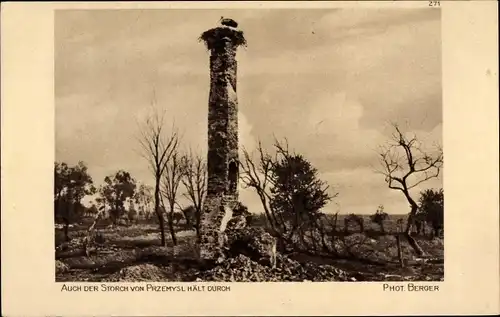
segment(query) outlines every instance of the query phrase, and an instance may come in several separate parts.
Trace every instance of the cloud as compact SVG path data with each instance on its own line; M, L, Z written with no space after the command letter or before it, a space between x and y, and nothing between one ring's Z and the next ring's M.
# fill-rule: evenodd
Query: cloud
M375 149L388 139L387 123L393 121L407 125L428 143L441 142L442 132L440 10L374 9L300 10L88 10L57 12L56 17L56 158L69 163L85 160L96 182L100 183L104 177L121 169L129 170L138 180L151 184L152 178L146 161L137 154L138 121L142 121L155 95L156 106L167 110L167 124L175 122L183 136L183 149L191 148L201 154L206 152L209 81L209 53L197 39L201 32L214 25L221 16L230 16L238 21L248 41L248 48L238 50L239 145L251 150L259 139L268 148L274 136L288 139L291 146L311 160L321 173L321 177L339 189L338 207L334 203L328 208L370 213L382 202L388 211L405 209L407 205L403 198L387 188L382 179L371 172L377 163ZM261 209L257 196L249 189L241 189L242 200L257 211ZM436 180L427 186L440 186L440 181Z
M364 108L357 100L343 92L339 92L331 96L328 94L319 96L317 100L313 102L313 106L307 121L308 125L305 131L312 131L304 135L301 141L297 141L299 147L305 151L307 150L308 155L313 161L317 158L321 158L329 160L329 164L325 164L323 170L355 168L361 166L366 166L367 162L373 161L376 155L375 151L378 145L384 141L384 136L378 130L360 127L360 120L363 116ZM314 147L307 146L314 143Z
M250 123L243 112L239 112L238 117L238 131L239 143L240 149L244 149L249 152L252 152L256 147L257 142L254 137L252 133L252 127Z

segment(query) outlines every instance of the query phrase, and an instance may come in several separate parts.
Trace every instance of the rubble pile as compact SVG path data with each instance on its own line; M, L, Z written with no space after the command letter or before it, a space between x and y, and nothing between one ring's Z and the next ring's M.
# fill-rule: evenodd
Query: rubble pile
M307 263L303 264L277 252L276 247L276 238L272 236L262 228L244 226L240 218L235 222L236 226L230 225L226 233L227 240L224 257L219 258L214 268L200 272L195 275L197 281L228 281L237 282L308 281L356 281L354 277L341 270L330 265L321 265L313 263Z
M61 252L65 251L78 249L82 248L84 239L84 238L79 237L81 238L74 238L69 241L66 241L56 246L56 249L55 247L56 252Z
M166 272L159 267L151 264L139 264L141 265L136 265L124 267L119 271L111 275L106 281L111 282L117 282L124 281L131 282L154 281L163 281L168 280Z
M66 264L60 261L56 260L55 263L56 270L56 274L60 274L65 273L69 271L69 266Z
M355 281L357 280L344 271L329 265L319 265L312 263L302 264L278 253L277 264L275 268L261 264L240 253L238 256L226 259L215 267L209 270L201 272L197 274L197 281L215 281L238 282L271 282L294 281L298 282L309 281Z
M276 262L276 239L262 228L246 227L227 231L227 242L225 250L225 254L227 258L232 258L239 255L243 255L260 264L273 267Z

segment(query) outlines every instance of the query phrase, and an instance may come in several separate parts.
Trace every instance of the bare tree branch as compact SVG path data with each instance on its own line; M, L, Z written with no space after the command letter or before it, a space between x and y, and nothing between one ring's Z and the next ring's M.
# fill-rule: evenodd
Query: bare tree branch
M418 254L423 254L424 252L410 235L410 231L413 220L418 208L417 204L410 194L410 189L414 188L430 179L439 177L443 164L443 152L441 147L437 146L433 153L423 149L415 134L409 137L400 129L398 125L393 123L392 125L395 131L392 134L392 138L387 146L380 147L379 158L383 169L376 172L385 176L385 181L390 189L398 190L402 192L409 203L411 208L410 215L407 223L406 234L408 241ZM412 182L410 178L414 179Z
M186 190L184 195L192 204L196 213L196 228L198 239L200 235L200 222L203 205L207 189L207 166L204 158L200 155L195 155L191 149L187 154L183 156L182 161L184 172L183 176L181 180Z
M167 214L168 223L172 238L173 244L176 245L177 243L173 223L173 218L174 210L177 200L178 196L178 192L182 179L184 175L184 171L182 163L182 156L178 152L177 145L177 141L171 148L172 151L168 161L164 164L163 171L162 194L166 199L169 205L169 210Z
M161 205L161 182L169 161L177 150L179 141L179 134L173 123L170 134L164 130L166 111L159 112L156 108L152 107L152 112L148 115L143 123L139 123L139 131L138 142L140 146L140 151L141 155L148 163L150 169L155 179L154 196L155 212L158 218L160 226L162 245L166 245L164 231L164 227L163 216L160 209Z
M257 158L258 165L255 164L252 155L243 147L243 160L240 160L240 166L241 170L240 177L244 184L248 188L253 188L257 193L261 201L262 206L266 215L266 218L272 230L276 231L276 220L272 215L271 210L270 212L269 197L270 197L268 184L270 183L270 167L272 163L268 154L263 149L261 141L259 140L257 149L258 159Z
M383 169L375 172L384 175L386 183L388 184L389 188L403 191L407 191L432 178L438 177L443 163L443 157L442 150L439 146L432 155L423 150L420 143L415 135L410 138L405 136L397 124L393 124L395 131L392 135L392 141L395 143L390 143L386 146L380 148L379 155L380 161ZM420 176L424 178L409 183L410 176ZM404 153L404 157L399 156L402 151ZM393 185L394 182L400 185Z

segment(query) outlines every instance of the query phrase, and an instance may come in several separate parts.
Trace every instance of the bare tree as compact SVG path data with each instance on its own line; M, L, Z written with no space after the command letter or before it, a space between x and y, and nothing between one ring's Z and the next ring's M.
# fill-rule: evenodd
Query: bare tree
M162 190L162 195L166 198L169 208L167 212L167 217L169 228L171 234L172 240L174 245L177 245L177 240L175 235L174 224L174 217L175 207L177 203L178 192L184 172L183 170L182 157L179 153L177 145L171 149L173 149L171 157L169 161L167 161L163 175Z
M91 256L90 255L90 252L91 246L93 242L92 235L98 222L102 217L105 212L105 203L98 208L98 210L97 214L95 214L93 222L87 230L85 237L83 241L83 249L87 257Z
M259 140L258 146L256 150L257 158L256 158L245 149L243 149L243 157L240 161L241 172L240 177L244 185L248 188L253 188L258 195L265 213L267 222L271 229L276 233L277 231L278 221L275 216L271 211L270 202L271 198L270 193L270 189L272 186L272 180L271 176L272 170L273 160L272 156L265 151L262 146L262 144Z
M401 191L410 205L410 211L405 231L405 235L409 243L416 252L420 255L426 254L411 235L411 230L414 218L418 210L418 203L411 197L410 190L430 179L438 177L443 166L443 152L441 147L437 145L435 150L432 154L425 150L414 134L411 138L401 131L397 124L393 124L394 131L391 141L386 145L381 147L379 157L382 169L378 172L385 176L385 181L390 189Z
M173 126L171 131L167 134L164 127L165 112L159 113L157 110L145 120L145 123L140 128L140 135L139 142L141 146L141 154L147 161L155 179L154 194L154 211L158 218L161 235L161 242L162 246L166 246L165 236L164 219L160 208L161 202L161 181L168 164L177 149L179 141L179 136L177 131Z
M266 217L267 223L272 233L279 237L280 243L293 244L294 237L300 239L302 244L306 244L306 234L311 234L319 219L319 210L336 195L330 195L328 185L317 178L316 169L301 155L290 152L286 139L282 142L276 140L273 145L275 152L272 156L263 149L261 141L252 156L244 149L240 165L242 171L240 177L246 187L253 188L260 198ZM310 240L315 244L315 240Z
M194 155L192 151L189 151L189 153L183 157L184 175L182 182L186 190L184 195L192 204L194 208L196 217L195 222L196 220L195 226L198 239L200 239L200 222L203 204L206 195L207 177L207 168L205 160L200 155ZM187 215L185 220L189 221Z

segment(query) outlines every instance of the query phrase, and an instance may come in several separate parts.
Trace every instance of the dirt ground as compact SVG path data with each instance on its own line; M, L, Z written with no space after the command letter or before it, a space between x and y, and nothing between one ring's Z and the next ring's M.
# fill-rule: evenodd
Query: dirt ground
M168 234L166 247L161 247L158 226L153 223L133 225L126 227L110 227L102 226L96 230L103 237L96 249L88 258L78 247L85 234L88 225L77 225L71 228L69 234L71 242L64 242L61 229L55 229L56 239L56 281L87 281L91 282L110 281L233 281L301 281L305 280L326 281L442 281L444 277L444 239L416 237L420 245L428 254L425 258L417 258L407 244L403 242L402 249L406 263L403 269L398 260L395 236L389 234L369 237L361 233L350 232L345 239L354 245L351 250L358 258L337 258L300 253L292 253L280 257L276 268L265 267L242 255L226 263L209 267L196 261L195 232L181 227L177 228L178 245L174 247Z

